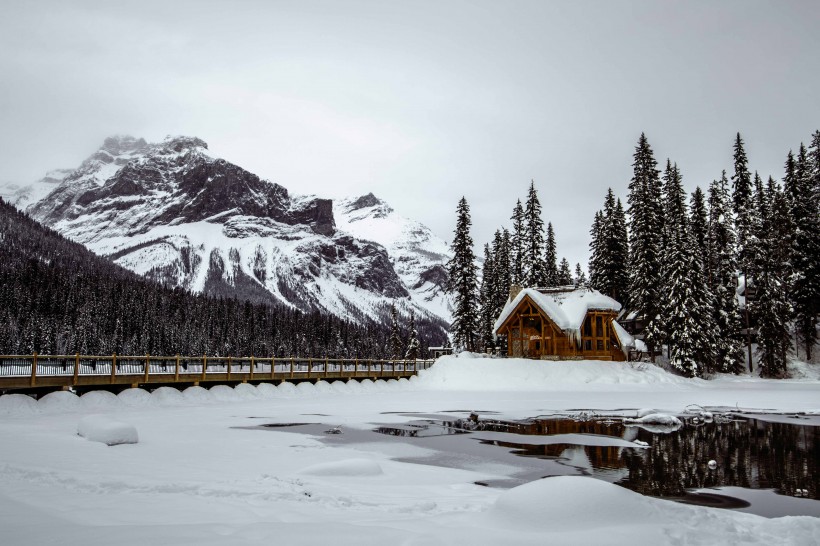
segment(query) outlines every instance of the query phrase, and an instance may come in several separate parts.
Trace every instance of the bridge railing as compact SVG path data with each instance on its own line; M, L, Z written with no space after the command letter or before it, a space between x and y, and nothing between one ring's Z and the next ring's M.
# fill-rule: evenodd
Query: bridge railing
M340 379L356 377L395 378L413 376L420 370L429 368L434 360L344 359L305 357L241 357L130 355L34 355L0 355L0 388L118 384L136 384L213 381L252 381L298 379Z

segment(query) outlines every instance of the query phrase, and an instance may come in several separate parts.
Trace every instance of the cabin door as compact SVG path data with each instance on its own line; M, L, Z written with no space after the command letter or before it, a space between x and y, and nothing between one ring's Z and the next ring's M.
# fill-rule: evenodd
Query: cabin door
M523 331L522 348L523 356L527 358L539 358L544 354L545 350L544 346L546 341L543 337L543 326L541 316L530 316L523 319Z

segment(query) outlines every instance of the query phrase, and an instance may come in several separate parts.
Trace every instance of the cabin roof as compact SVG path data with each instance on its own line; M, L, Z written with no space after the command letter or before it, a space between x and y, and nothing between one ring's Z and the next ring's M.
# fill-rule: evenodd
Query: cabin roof
M603 310L617 312L621 310L621 303L590 288L563 287L550 289L523 288L512 301L508 300L494 326L493 330L496 334L525 297L529 297L531 301L563 331L570 337L576 339L580 338L580 330L588 311L593 310Z

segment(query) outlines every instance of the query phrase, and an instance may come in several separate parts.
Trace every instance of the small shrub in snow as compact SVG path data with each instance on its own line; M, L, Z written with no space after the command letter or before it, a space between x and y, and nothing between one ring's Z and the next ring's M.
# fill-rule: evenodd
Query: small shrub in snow
M92 415L82 418L78 425L78 434L83 437L91 441L100 442L110 446L124 444L136 444L138 440L137 430L133 425L120 422L101 415Z

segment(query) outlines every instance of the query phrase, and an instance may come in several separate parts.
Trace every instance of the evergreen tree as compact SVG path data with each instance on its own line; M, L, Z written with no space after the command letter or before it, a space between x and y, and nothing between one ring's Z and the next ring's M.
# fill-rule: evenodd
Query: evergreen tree
M542 211L533 180L531 182L524 212L525 228L525 234L523 262L524 284L529 287L542 287L547 285L548 277L543 252L545 247L544 234L544 225L541 216Z
M708 273L707 283L714 295L715 351L715 370L724 373L740 373L744 369L740 333L741 320L736 298L737 270L734 254L734 235L729 208L728 180L724 171L720 180L713 181L709 189L708 264L705 268Z
M796 333L806 352L806 360L810 362L813 347L817 341L817 317L820 310L820 271L818 264L820 260L820 212L816 198L817 168L816 163L820 138L817 132L813 144L813 157L810 156L805 147L801 144L795 166L790 174L788 164L785 182L786 197L793 226L791 241L790 264L791 300Z
M546 280L544 286L554 286L559 285L558 276L559 273L558 268L556 243L554 230L551 222L549 222L547 229L547 236L544 259L545 265L545 278Z
M589 279L589 286L597 290L602 291L603 279L602 269L603 261L603 246L604 242L603 227L603 212L598 210L595 214L592 226L590 230L590 258L588 263Z
M575 272L574 283L576 287L586 286L587 282L587 279L585 274L581 267L580 263L576 263Z
M708 213L706 205L704 193L698 185L691 196L690 205L690 220L692 239L695 250L703 266L703 277L704 281L711 290L708 275L709 254L708 239Z
M562 258L558 271L557 276L557 280L556 285L561 286L568 286L573 284L573 278L569 263L566 258Z
M510 268L511 284L523 285L525 281L525 271L524 267L525 253L525 244L526 238L524 209L519 198L516 204L511 219L513 222L513 230L511 236L510 261Z
M593 226L593 230L597 231L595 245L591 262L594 261L596 270L594 288L622 303L625 301L629 283L627 266L628 258L628 246L625 215L620 200L616 200L610 187L606 197L603 210L597 220L599 226Z
M628 211L630 218L629 232L630 236L629 245L631 269L629 299L632 308L650 323L644 340L651 352L658 344L651 327L660 310L659 288L660 284L659 251L660 236L662 225L660 210L660 181L653 153L646 136L642 134L636 147L633 166L633 177L629 184Z
M492 254L494 265L494 276L495 284L493 291L495 298L495 304L493 310L493 315L497 318L506 302L509 294L511 282L510 253L510 234L508 230L505 229L496 231L493 243Z
M416 327L414 313L411 311L410 319L408 340L406 345L407 349L405 355L405 359L410 360L417 360L420 348L420 343L418 337L418 332Z
M493 255L488 243L484 245L484 261L482 273L482 279L480 291L480 334L483 347L489 347L493 345L493 332L492 328L497 315L495 311L497 299L493 288L497 285L495 278L495 267Z
M702 276L702 267L699 256L694 251L681 177L677 166L668 166L666 175L664 212L666 216L665 223L667 246L664 250L662 263L664 275L663 291L667 304L663 309L662 319L654 321L656 329L656 339L661 338L668 340L671 365L689 377L700 376L712 366L712 303Z
M389 341L390 351L390 359L395 360L399 359L403 353L397 312L395 304L391 304L390 310L391 328Z
M470 232L471 223L469 205L463 196L457 206L457 220L454 239L451 248L453 255L452 259L448 262L448 270L450 286L454 301L453 320L451 331L455 345L460 349L473 351L477 349L479 339L478 328L479 316L476 303L477 280L473 242Z
M777 189L772 180L771 185L770 197L761 212L760 220L755 227L756 237L760 243L755 253L756 285L757 292L755 300L747 303L757 322L758 353L761 377L784 377L786 373L787 355L790 344L790 336L788 325L790 310L786 288L786 276L784 266L788 260L790 249L781 242L791 228L787 201L782 192Z
M749 244L748 240L752 234L753 228L751 224L750 211L752 204L752 183L751 174L748 168L748 161L740 133L737 133L734 145L734 173L732 177L733 189L732 199L735 218L735 224L737 251L737 260L741 272L745 274L752 260L752 255L749 251Z

